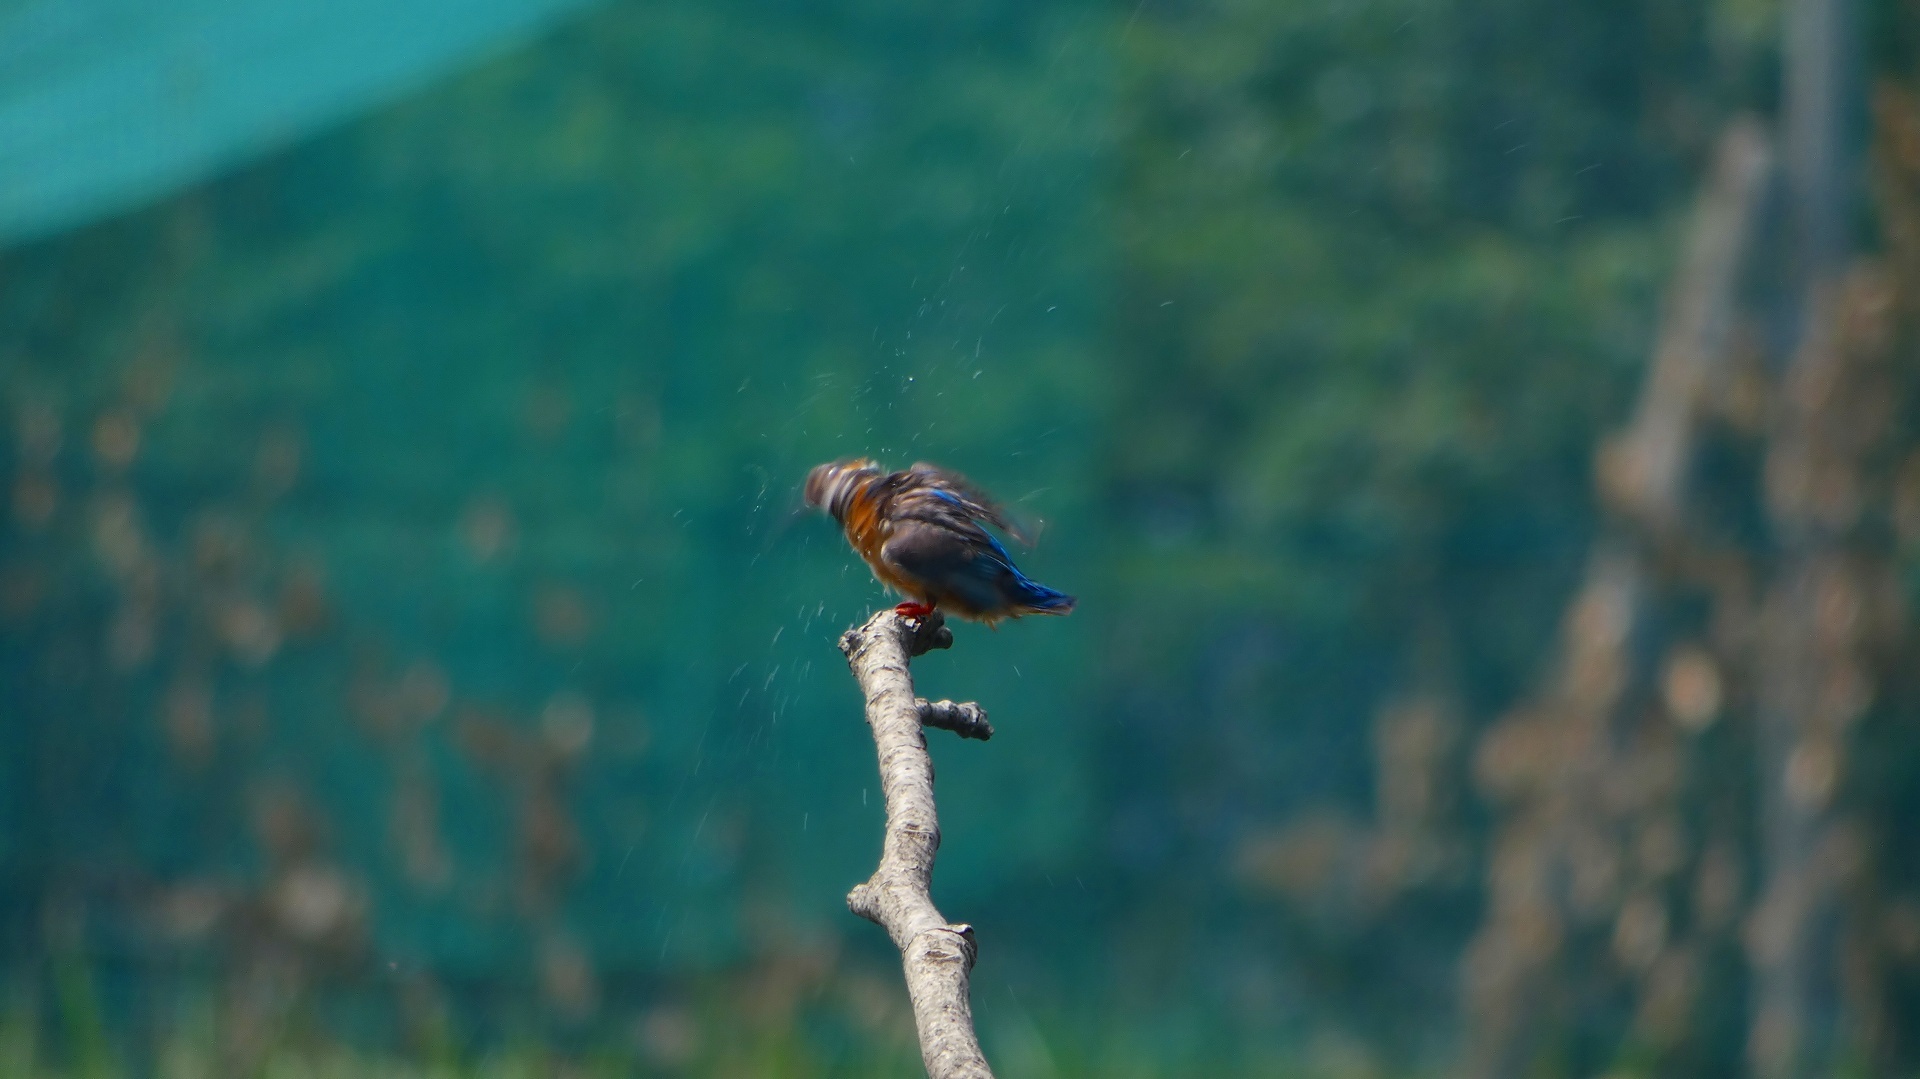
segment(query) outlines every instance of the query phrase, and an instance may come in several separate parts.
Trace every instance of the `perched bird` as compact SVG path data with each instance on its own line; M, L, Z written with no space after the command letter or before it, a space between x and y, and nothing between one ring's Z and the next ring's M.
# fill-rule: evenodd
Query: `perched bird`
M937 608L961 617L988 623L1029 614L1065 615L1074 608L1075 598L1029 579L1014 564L1006 548L982 525L991 525L1018 541L1025 540L991 500L958 475L921 462L891 474L865 458L819 465L809 472L804 489L806 504L825 510L841 523L849 541L881 582L909 598L896 609L907 617L923 617Z

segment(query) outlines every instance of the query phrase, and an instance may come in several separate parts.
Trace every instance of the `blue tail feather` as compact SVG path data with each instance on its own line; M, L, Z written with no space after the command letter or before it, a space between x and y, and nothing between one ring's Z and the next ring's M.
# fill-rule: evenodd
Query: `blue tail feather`
M1015 589L1018 602L1033 610L1064 613L1072 610L1076 602L1075 597L1038 583L1026 577L1015 569L1016 581Z
M1009 597L1015 604L1031 610L1064 613L1071 611L1076 603L1075 597L1038 583L1025 575L1013 562L1005 547L990 534L987 538L995 557L988 561L1007 571L1013 579Z

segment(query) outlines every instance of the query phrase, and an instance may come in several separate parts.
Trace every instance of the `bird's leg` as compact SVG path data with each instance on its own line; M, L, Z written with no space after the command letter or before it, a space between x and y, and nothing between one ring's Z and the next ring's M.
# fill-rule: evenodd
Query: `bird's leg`
M921 620L926 618L934 612L934 606L913 601L906 601L895 606L894 611L901 617L914 620Z

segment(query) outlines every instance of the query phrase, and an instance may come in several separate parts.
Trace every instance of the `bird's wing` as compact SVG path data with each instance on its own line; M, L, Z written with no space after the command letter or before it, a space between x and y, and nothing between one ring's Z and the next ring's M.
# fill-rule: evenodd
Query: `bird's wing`
M1030 543L1024 531L1009 519L1000 505L982 490L962 475L925 462L917 462L906 473L907 478L902 494L926 493L958 510L972 522L986 522L1024 546Z
M1001 586L1002 578L1017 574L1005 552L992 537L968 521L973 536L927 520L910 518L897 521L890 537L881 548L880 558L899 573L927 585L933 595L953 594L969 608L987 610L998 609L1004 602Z

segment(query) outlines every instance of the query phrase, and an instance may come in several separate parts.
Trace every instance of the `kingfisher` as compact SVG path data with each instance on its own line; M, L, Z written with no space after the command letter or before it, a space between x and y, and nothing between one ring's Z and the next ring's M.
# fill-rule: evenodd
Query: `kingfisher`
M924 618L937 609L992 625L1001 620L1031 614L1065 615L1075 607L1075 598L1027 578L1015 565L1005 546L983 526L990 525L1022 544L1027 541L993 501L958 474L921 462L903 471L887 472L871 459L861 458L818 465L808 473L804 489L805 502L832 515L842 526L851 545L881 582L909 598L895 608L903 617Z

